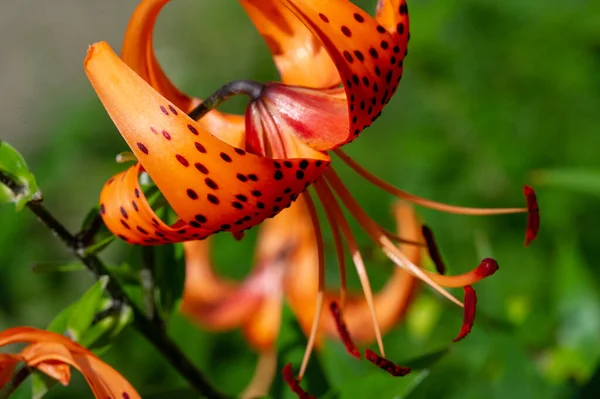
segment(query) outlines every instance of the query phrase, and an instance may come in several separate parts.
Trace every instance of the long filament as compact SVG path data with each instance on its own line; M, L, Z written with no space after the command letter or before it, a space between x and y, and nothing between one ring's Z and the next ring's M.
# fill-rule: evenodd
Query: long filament
M374 331L380 351L383 355L385 352L380 329L376 314L372 291L364 263L359 249L350 227L339 205L330 189L323 179L319 179L314 186L322 203L325 208L329 207L346 241L358 274L365 296L366 301L371 315Z
M310 356L314 347L322 313L325 291L325 264L322 232L314 203L308 191L306 191L303 195L306 204L310 214L318 250L318 291L316 299L315 312L308 341L299 372L298 380L302 379L307 367Z
M457 206L441 203L414 195L398 188L382 180L368 171L350 157L340 149L333 150L347 165L364 178L385 191L399 198L421 206L440 211L457 214L481 216L484 215L496 215L507 214L524 213L528 212L527 208L478 208Z
M459 306L463 307L462 302L456 298L429 277L421 268L417 266L388 239L376 223L368 218L365 212L351 195L333 169L329 168L324 175L327 182L331 186L343 203L363 228L373 241L379 243L381 248L392 261L429 285L445 297Z
M334 215L330 207L323 204L326 216L331 229L336 250L336 255L339 268L340 278L340 306L343 310L347 295L347 285L346 268L343 242L340 234L340 230Z

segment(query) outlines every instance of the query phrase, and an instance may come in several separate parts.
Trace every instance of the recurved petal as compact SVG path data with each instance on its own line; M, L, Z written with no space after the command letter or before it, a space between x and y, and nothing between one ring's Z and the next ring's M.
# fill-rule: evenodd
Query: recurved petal
M179 242L202 239L210 235L214 232L201 227L206 217L199 213L190 223L186 223L181 220L170 226L163 222L150 206L139 182L139 174L144 170L140 163L136 163L135 165L109 179L103 187L100 196L100 213L105 224L112 233L128 243L143 245L153 245Z
M0 346L21 342L32 343L21 352L20 357L28 364L34 367L44 365L41 370L50 370L58 373L59 381L68 382L68 376L55 365L61 363L71 365L77 369L84 375L96 398L127 398L132 399L141 398L128 381L110 366L105 363L87 349L59 334L54 333L29 327L17 327L5 330L0 333Z
M240 0L241 5L243 6L256 27L265 40L273 56L276 65L280 73L283 83L293 85L304 86L312 88L329 88L340 84L340 77L331 59L321 44L307 27L279 0Z
M314 0L282 0L290 10L296 14L318 38L327 51L337 67L348 98L349 120L349 134L344 142L336 143L336 147L352 140L376 119L395 91L402 75L403 65L408 39L408 16L405 1L400 1L396 11L396 19L380 8L380 17L386 21L386 27L381 25L364 11L347 0L318 1ZM395 30L390 33L390 20L397 21Z
M408 33L408 9L406 0L378 0L376 10L375 19L387 30L391 33L398 32L405 29ZM405 39L408 40L408 34Z
M181 92L171 83L162 70L156 59L153 48L153 32L156 21L161 10L171 0L144 0L139 3L131 17L124 38L121 56L125 63L129 65L133 70L179 108L185 110L189 109L194 100Z
M108 44L101 42L90 47L85 62L86 73L108 113L140 162L180 218L189 224L196 221L199 214L205 218L198 228L212 231L240 231L253 226L274 215L286 207L311 183L325 171L329 164L329 160L303 159L292 159L280 161L257 156L227 144L215 137L154 90L114 54Z
M167 78L156 57L153 46L153 31L158 16L162 9L171 0L142 0L135 9L130 19L124 39L121 57L125 63L154 88L177 107L187 113L200 103L200 99L191 97L182 92ZM222 140L234 146L240 146L244 139L244 122L242 116L222 113L216 110L212 110L198 123L209 129Z

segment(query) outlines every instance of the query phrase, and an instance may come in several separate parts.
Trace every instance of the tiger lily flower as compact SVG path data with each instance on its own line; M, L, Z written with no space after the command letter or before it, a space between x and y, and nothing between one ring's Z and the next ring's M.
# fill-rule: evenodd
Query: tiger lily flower
M109 180L101 194L101 212L106 225L118 236L130 243L152 245L201 239L223 230L239 236L245 230L277 214L302 195L310 208L313 200L304 190L312 184L323 207L335 238L339 264L343 264L344 242L350 252L364 291L373 331L383 356L384 351L375 303L363 259L342 207L346 208L380 249L399 267L428 284L459 306L464 304L445 289L468 286L496 271L496 262L485 260L470 272L457 276L447 276L421 269L396 245L398 237L384 229L363 210L330 165L331 151L365 179L396 197L419 205L452 213L472 215L491 215L529 212L526 244L534 238L540 221L534 192L526 186L527 208L479 209L447 205L415 196L390 185L370 173L339 148L352 141L377 118L396 90L403 71L409 35L408 9L405 0L379 0L374 18L347 0L239 0L271 49L283 83L232 82L202 102L188 97L175 89L162 72L152 50L152 30L159 11L168 0L145 0L139 6L130 23L122 62L105 42L91 46L85 61L86 73L108 112L140 162ZM313 208L310 212L315 232L318 255L317 292L308 346L300 372L302 376L316 338L325 297L323 249L319 221ZM138 174L146 170L181 219L172 225L166 225L152 211L139 187ZM216 112L213 108L233 94L247 94L251 99L244 118L244 129L240 130L240 119ZM464 320L472 320L471 298ZM471 289L465 288L465 297L474 298Z
M9 384L13 373L19 364L23 363L28 367L34 368L56 380L66 387L70 381L70 366L80 371L84 376L96 398L107 399L132 399L141 397L126 379L115 370L87 349L62 335L51 332L30 327L15 327L0 332L0 346L18 343L29 343L19 354L0 354L0 390Z

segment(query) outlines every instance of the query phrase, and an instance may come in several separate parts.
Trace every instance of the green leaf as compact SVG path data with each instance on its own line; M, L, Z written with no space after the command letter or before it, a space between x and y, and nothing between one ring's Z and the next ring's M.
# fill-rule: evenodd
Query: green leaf
M282 312L282 320L281 327L277 343L277 351L278 361L276 378L270 392L271 396L275 398L292 399L296 399L297 397L284 382L282 377L281 370L286 364L291 363L295 374L297 376L307 342L307 338L298 324L294 314L288 306L284 305ZM322 394L331 390L331 387L326 379L326 374L315 350L312 355L307 368L306 373L301 383L302 388L314 396L321 397Z
M93 350L96 354L100 354L108 350L112 344L112 340L120 334L133 320L133 313L130 307L126 305L121 305L118 311L103 318L91 326L84 334L80 342L84 346ZM102 308L105 309L112 305L112 300L106 299Z
M198 399L198 392L193 390L189 388L174 388L176 389L165 390L151 393L147 393L143 395L144 399L167 399L171 398L184 399Z
M533 177L534 183L537 185L543 185L557 187L594 195L600 196L600 171L598 170L555 169L549 169L547 170L539 170L534 172Z
M406 398L419 384L421 384L430 373L428 369L418 371L414 371L406 376L402 377L393 377L381 370L377 370L365 377L356 379L349 379L347 384L343 385L338 391L333 391L322 397L330 399L334 398L343 399L365 398L398 399Z
M158 289L159 311L165 320L172 312L178 300L182 298L185 278L185 262L183 254L183 247L180 243L173 245L165 245L153 248L155 256L154 263L154 281L157 291Z
M36 370L34 370L32 377L32 399L40 399L54 387L59 383L56 380L45 374Z
M81 298L75 305L73 310L68 320L66 332L70 337L76 341L80 341L83 335L90 326L100 306L101 299L108 281L108 276L102 276Z
M0 203L7 203L14 202L17 210L21 210L29 200L41 200L41 193L38 189L37 184L33 175L29 170L23 157L11 146L7 143L0 140Z
M48 273L65 272L80 271L85 270L85 266L79 262L62 263L56 262L46 262L44 263L37 263L32 266L32 271L35 273Z

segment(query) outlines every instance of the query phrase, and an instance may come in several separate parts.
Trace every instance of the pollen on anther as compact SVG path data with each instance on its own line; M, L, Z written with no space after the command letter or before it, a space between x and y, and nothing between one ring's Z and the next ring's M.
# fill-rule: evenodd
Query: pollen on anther
M410 368L397 365L391 361L379 355L370 349L366 349L365 357L371 362L380 368L384 370L393 376L405 376L411 372Z

